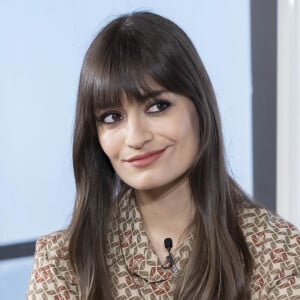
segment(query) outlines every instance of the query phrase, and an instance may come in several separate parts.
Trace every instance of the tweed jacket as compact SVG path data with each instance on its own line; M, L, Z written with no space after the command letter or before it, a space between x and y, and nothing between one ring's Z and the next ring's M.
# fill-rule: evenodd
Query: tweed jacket
M193 238L193 230L188 234L184 242L173 253L176 269L163 269L157 256L153 250L145 232L141 216L134 199L130 195L126 195L117 205L111 224L111 229L108 236L108 252L107 261L111 278L113 298L117 300L137 299L162 300L172 299L176 278L182 271L190 255ZM246 206L241 210L239 217L240 225L245 236L249 248L254 260L254 270L251 282L252 300L279 300L290 299L295 300L300 299L300 234L294 226L265 209ZM80 291L78 287L76 275L72 270L68 255L68 242L65 231L59 231L39 238L37 242L33 268L27 295L28 300L50 299L55 300L80 299Z

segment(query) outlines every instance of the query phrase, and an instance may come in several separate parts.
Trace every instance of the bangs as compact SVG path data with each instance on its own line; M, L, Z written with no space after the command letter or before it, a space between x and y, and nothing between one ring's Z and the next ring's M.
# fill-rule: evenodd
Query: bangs
M119 107L124 99L131 101L141 102L153 97L158 93L158 89L165 89L154 78L153 66L157 67L159 64L155 62L149 45L145 45L144 40L133 34L127 29L125 30L119 29L115 34L109 33L110 39L103 39L104 41L97 50L97 58L92 60L94 72L91 77L92 83L92 90L93 106L94 112L111 107Z
M131 70L122 70L120 65L114 65L115 68L110 70L110 72L104 72L95 77L94 78L92 98L93 96L93 104L94 112L108 108L121 106L124 100L136 102L143 102L150 98L152 98L159 94L162 89L150 76L145 74L145 70L138 69L133 65L131 66Z

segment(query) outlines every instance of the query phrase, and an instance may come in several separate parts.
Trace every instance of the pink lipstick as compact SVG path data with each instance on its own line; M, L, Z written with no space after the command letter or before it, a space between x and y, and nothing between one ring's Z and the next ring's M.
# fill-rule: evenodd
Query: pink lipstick
M148 152L140 155L134 156L126 160L124 160L134 167L144 167L149 165L158 160L163 153L165 149L163 149L161 150Z

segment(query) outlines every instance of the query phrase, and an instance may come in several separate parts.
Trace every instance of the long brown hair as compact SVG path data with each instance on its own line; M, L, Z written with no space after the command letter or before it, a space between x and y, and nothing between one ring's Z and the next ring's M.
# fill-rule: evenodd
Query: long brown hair
M195 218L196 234L191 256L185 269L176 286L173 299L189 300L210 299L250 299L248 280L252 270L252 259L238 222L238 210L241 204L248 201L247 197L227 172L224 157L224 151L220 120L216 99L210 80L198 54L189 38L176 24L158 15L147 12L138 12L121 16L109 23L96 37L87 51L82 68L79 86L75 126L73 152L73 162L77 191L76 202L72 221L69 228L70 240L69 249L71 261L78 276L82 300L111 299L110 284L106 262L106 239L109 228L110 214L113 203L121 196L126 188L113 169L109 160L102 150L97 137L94 115L97 109L121 103L123 97L137 101L143 101L153 92L148 82L153 81L169 91L183 95L190 99L197 109L200 132L200 151L189 174L191 191L197 209Z

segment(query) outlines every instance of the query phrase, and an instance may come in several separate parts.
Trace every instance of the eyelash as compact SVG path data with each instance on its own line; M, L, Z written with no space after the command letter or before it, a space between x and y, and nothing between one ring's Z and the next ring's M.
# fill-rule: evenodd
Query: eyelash
M107 125L112 125L122 120L123 119L122 114L121 112L117 111L106 111L108 112L104 112L99 118L96 118L96 121ZM157 114L162 112L169 108L171 106L171 102L164 100L156 99L158 100L155 100L147 106L146 113L151 114ZM104 120L109 116L114 116L118 116L118 120L114 120L113 122L108 122ZM157 106L157 110L151 112L150 109L154 107ZM159 106L163 106L160 108L158 108Z
M171 106L171 102L170 102L166 100L162 100L159 99L155 100L151 103L148 106L147 111L149 111L149 109L155 106L156 106L160 105L164 107L162 108L157 111L153 112L148 112L153 114L158 113L159 113L165 110Z
M101 116L96 119L96 120L101 123L104 124L109 124L107 125L114 124L119 121L108 122L104 120L109 116L118 116L122 119L121 113L117 111L107 111L100 115Z

